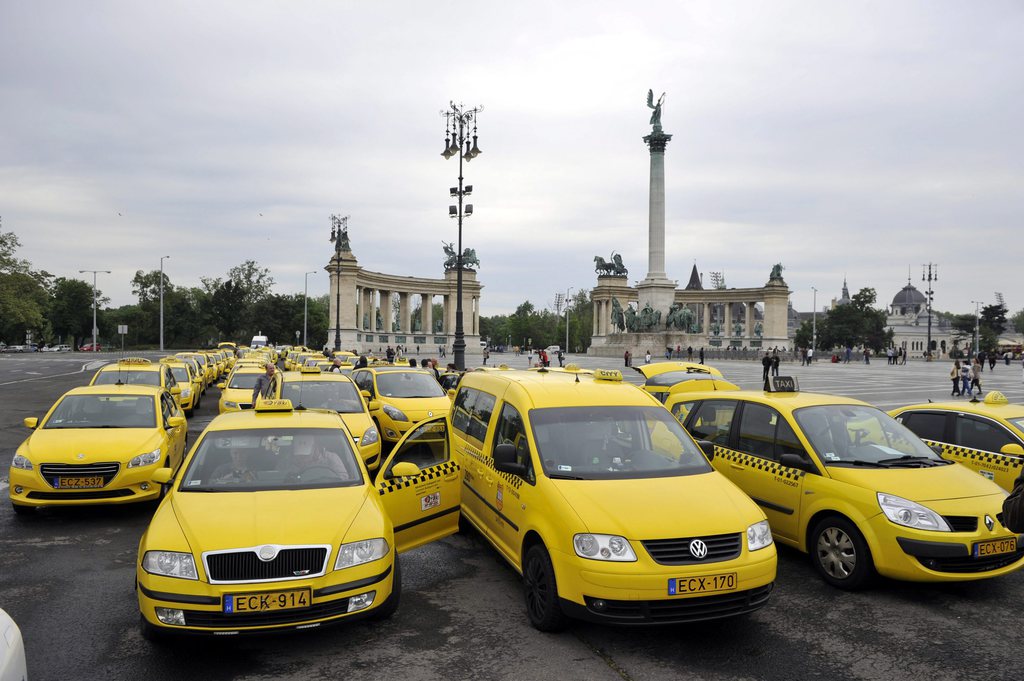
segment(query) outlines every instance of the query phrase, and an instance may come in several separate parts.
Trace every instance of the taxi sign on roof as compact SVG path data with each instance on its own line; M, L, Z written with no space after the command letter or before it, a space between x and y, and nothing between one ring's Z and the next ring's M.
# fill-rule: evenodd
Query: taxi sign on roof
M1005 395L999 391L990 391L984 399L984 403L990 405L1002 405L1009 404L1009 402Z
M291 400L287 399L258 399L255 407L255 411L264 413L269 412L289 412L293 411L293 405Z
M126 357L119 360L118 364L127 366L134 365L147 365L151 364L151 360L141 357Z
M318 374L323 372L320 367L316 365L310 366L301 366L301 374Z
M595 369L593 375L595 380L614 381L620 382L623 380L621 372L622 371L610 369Z
M770 392L800 392L798 382L796 378L791 376L770 376L769 383Z

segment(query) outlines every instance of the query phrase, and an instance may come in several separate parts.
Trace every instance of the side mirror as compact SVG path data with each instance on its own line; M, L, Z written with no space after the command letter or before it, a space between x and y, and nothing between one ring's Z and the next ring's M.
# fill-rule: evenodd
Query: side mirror
M182 391L181 387L179 385L175 385L171 387L169 392L173 395L180 395Z
M157 484L166 484L172 480L173 476L173 470L170 468L159 468L154 471L151 480Z
M180 427L186 425L186 418L183 416L172 416L167 419L167 424L166 424L168 428L175 428Z
M944 453L943 447L938 444L931 444L927 446L935 453L941 457Z
M710 441L706 440L698 440L697 443L708 460L709 462L713 460L715 456L714 444Z
M360 390L360 394L363 398L365 400L369 401L371 398L371 393L367 390Z
M508 473L522 477L526 475L526 465L516 462L516 449L514 445L509 443L504 443L496 446L493 453L494 466L497 471Z
M392 466L389 472L389 477L396 478L409 477L413 477L420 474L420 469L416 464L409 462L399 462Z
M376 400L369 400L367 407L369 411L378 411L381 407L380 402Z
M225 390L227 385L226 382L221 382L216 384L216 387L221 390Z
M813 472L815 469L812 463L802 456L791 453L785 453L781 455L779 462L782 466L802 470L809 472Z
M448 389L447 391L447 395L450 400L454 401L456 393L456 389Z
M26 428L35 429L38 424L38 417L28 417L23 420L23 424Z
M1003 445L1003 447L999 451L1004 454L1017 456L1024 457L1024 447L1014 443Z

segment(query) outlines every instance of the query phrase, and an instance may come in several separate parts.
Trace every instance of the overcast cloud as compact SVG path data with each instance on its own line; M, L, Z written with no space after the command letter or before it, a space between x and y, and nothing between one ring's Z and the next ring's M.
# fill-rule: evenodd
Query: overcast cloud
M451 100L486 107L479 119L480 156L464 168L476 214L464 224L464 243L480 255L484 315L510 312L525 299L547 307L557 292L594 286L593 256L620 251L634 281L647 274L648 153L640 138L649 132L646 90L667 91L662 125L673 136L666 155L667 271L685 284L694 261L701 272L724 271L728 286L760 286L780 261L797 310L810 310L813 285L821 306L838 294L845 274L853 291L872 285L885 305L910 277L921 289L921 263L939 263L935 308L966 312L1002 291L1012 312L1024 306L1020 277L1024 166L1022 134L1024 5L1019 2L582 2L131 2L9 1L0 4L0 217L24 244L20 256L59 276L77 276L80 269L109 269L99 286L117 305L133 302L129 283L136 269L157 269L161 254L173 284L191 286L250 258L271 269L280 293L302 292L304 272L312 270L310 295L326 293L331 212L350 216L351 247L367 270L440 278L443 241L456 240L456 222L447 218L448 188L456 183L458 163L441 158L445 126L439 112Z

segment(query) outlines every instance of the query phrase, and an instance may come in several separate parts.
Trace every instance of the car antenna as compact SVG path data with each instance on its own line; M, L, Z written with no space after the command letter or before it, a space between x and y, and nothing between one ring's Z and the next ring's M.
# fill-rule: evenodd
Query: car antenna
M580 383L579 374L577 373L575 377L575 383Z

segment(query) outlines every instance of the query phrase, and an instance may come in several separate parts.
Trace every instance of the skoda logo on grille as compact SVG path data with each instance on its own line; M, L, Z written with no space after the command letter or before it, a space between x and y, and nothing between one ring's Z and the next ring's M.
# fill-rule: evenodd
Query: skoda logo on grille
M707 554L707 546L701 539L693 539L689 545L689 551L693 557L699 560L704 558Z
M272 561L276 556L278 552L276 547L269 545L265 545L258 550L257 554L260 560L266 562Z
M992 517L986 514L984 517L984 523L986 527L989 531L992 531L994 527L994 521Z

